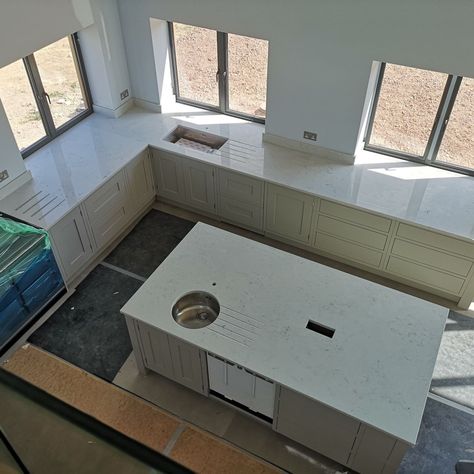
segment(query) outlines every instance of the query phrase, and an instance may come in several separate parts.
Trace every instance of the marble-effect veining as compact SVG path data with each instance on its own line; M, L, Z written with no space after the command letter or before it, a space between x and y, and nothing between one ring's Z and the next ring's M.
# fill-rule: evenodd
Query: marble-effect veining
M41 190L56 193L61 204L45 215L39 213L28 219L31 223L48 229L71 209L76 206L107 178L116 172L149 145L275 183L340 202L361 207L406 222L410 222L469 240L474 239L474 221L471 216L474 205L474 178L362 150L357 156L354 165L333 161L262 142L264 126L190 107L171 113L158 114L135 108L115 120L95 113L29 157L25 162L34 179L0 202L0 210L20 218L26 218L15 209L22 202ZM162 139L179 124L210 132L228 138L227 144L215 153L209 154L179 146Z
M267 377L410 443L415 443L448 310L438 306L224 231L198 223L121 310L125 313ZM189 330L175 323L170 312L175 301L183 294L193 290L203 290L215 294L221 305L244 314L254 316L263 323L258 332L257 342L243 346L215 333L212 324L200 330ZM332 339L306 329L309 318L336 330Z

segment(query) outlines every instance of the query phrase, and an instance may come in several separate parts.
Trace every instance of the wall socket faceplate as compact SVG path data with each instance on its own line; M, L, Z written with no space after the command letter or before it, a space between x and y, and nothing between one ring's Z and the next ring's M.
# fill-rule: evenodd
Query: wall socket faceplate
M127 89L123 90L120 94L121 100L123 100L129 96L129 91L130 90Z
M308 131L304 131L303 136L303 138L314 141L317 141L317 133Z
M9 174L7 170L5 169L6 170L0 171L0 182L1 182L9 178Z

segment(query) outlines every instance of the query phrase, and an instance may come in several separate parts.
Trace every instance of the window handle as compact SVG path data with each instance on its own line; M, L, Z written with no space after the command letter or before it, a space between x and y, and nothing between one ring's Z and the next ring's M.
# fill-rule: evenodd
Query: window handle
M47 99L48 102L51 106L51 102L50 97L48 93L44 91L42 94L44 99Z
M223 78L225 79L227 75L227 71L223 71L221 72L219 68L216 73L216 82L219 82L219 77L222 75Z

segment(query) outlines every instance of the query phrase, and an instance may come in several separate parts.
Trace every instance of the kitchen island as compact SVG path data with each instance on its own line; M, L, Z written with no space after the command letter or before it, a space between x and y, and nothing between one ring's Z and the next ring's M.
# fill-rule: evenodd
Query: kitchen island
M123 308L139 368L143 371L151 369L206 395L216 386L216 380L210 369L218 363L244 369L257 377L252 389L264 384L273 406L270 414L264 413L276 430L360 472L395 472L407 447L415 444L447 315L445 308L212 227L199 222ZM172 316L172 308L182 295L196 290L208 292L218 300L220 311L216 321L200 329L189 329L178 324Z

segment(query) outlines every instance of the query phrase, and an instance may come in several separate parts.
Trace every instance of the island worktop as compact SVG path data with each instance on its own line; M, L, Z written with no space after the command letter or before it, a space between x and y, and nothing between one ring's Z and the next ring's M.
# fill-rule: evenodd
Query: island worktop
M446 309L436 305L204 224L198 223L121 310L124 314L235 363L408 443L415 444L447 315ZM209 326L199 329L188 329L177 324L171 315L172 306L182 295L193 290L204 290L216 296L221 308L218 318ZM334 331L332 337L307 329L309 320Z

